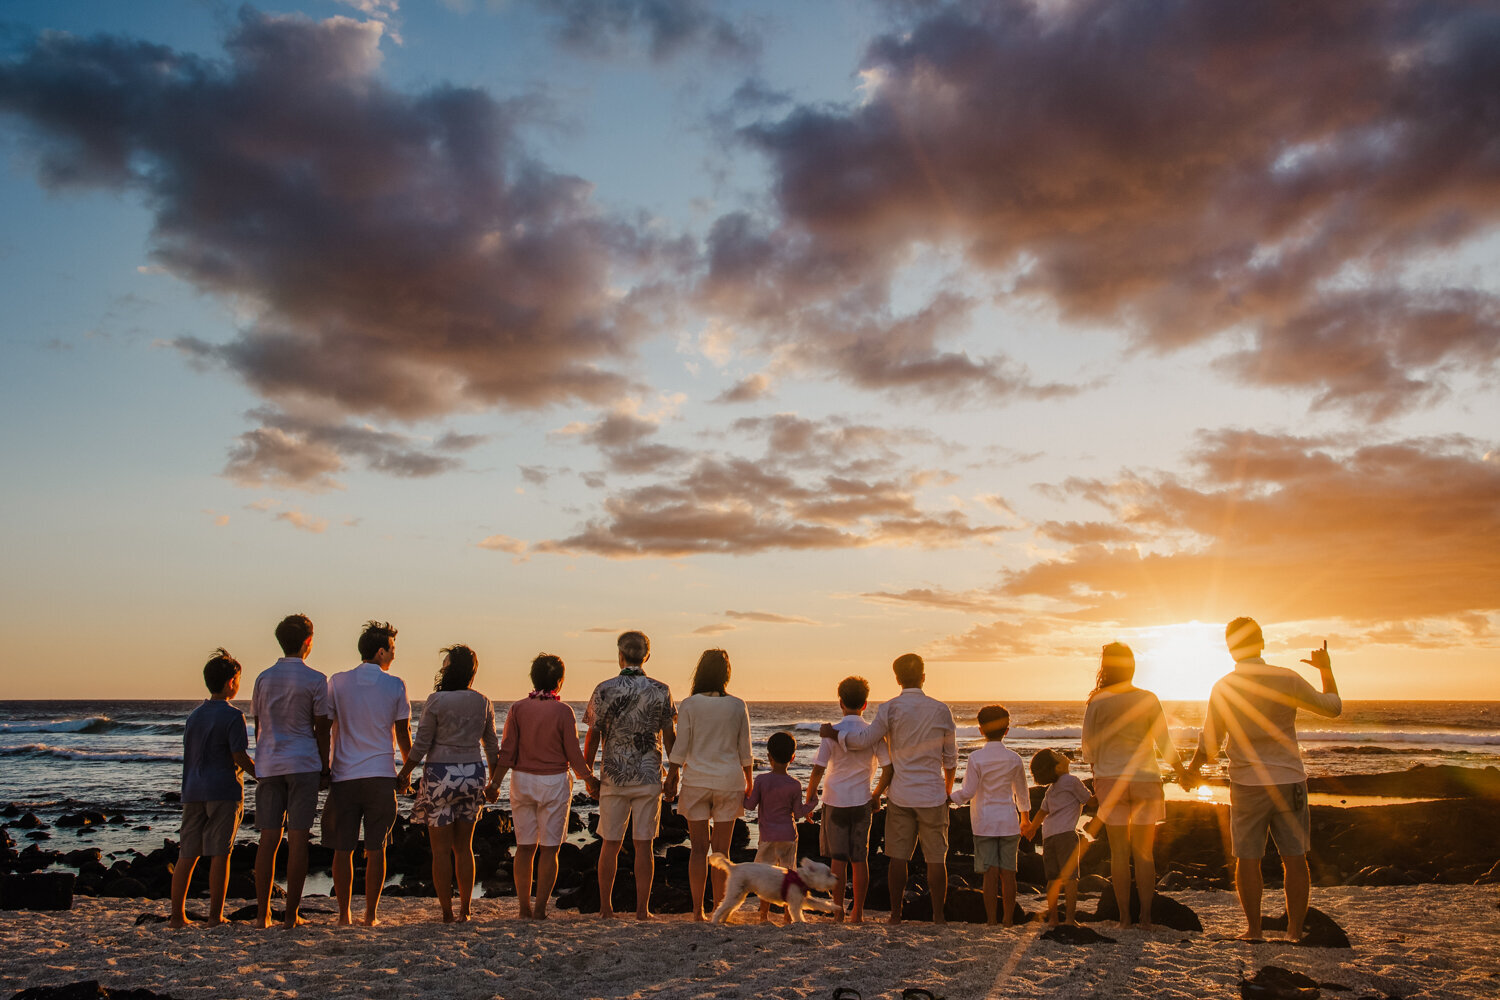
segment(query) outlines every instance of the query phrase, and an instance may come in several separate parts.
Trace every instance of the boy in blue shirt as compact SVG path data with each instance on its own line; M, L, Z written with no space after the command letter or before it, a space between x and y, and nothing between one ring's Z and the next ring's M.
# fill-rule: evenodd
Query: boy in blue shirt
M190 924L184 908L191 877L199 857L211 858L208 924L222 924L231 852L243 811L243 782L241 771L254 776L254 762L248 754L248 739L244 714L229 703L238 694L241 665L221 647L203 668L204 680L211 697L187 716L184 732L182 799L183 807L179 858L173 873L170 927L179 928Z

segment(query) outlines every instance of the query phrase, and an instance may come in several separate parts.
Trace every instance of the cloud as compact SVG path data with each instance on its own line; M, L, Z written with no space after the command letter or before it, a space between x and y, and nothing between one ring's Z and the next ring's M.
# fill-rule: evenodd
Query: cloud
M746 612L727 610L723 613L727 617L734 620L768 624L782 624L815 625L819 622L804 617L783 615L765 612L750 611Z
M747 26L714 13L709 0L530 0L530 4L554 19L561 42L584 52L604 54L641 44L652 59L661 62L695 47L719 58L746 59L759 50L759 37Z
M519 556L525 554L527 547L527 542L502 534L495 534L487 537L476 543L476 547L487 550L504 552Z
M1192 620L1213 621L1250 613L1264 622L1337 618L1356 623L1385 623L1444 617L1467 622L1500 608L1500 567L1487 540L1500 537L1500 468L1484 459L1485 446L1464 436L1413 438L1382 443L1229 431L1202 434L1187 475L1133 474L1114 480L1075 479L1063 484L1064 493L1101 505L1139 539L1130 545L1090 542L1006 575L999 592L1010 601L1046 599L1071 621L1143 625Z
M527 152L520 137L533 105L447 84L409 93L392 89L379 76L384 25L376 21L269 16L244 7L217 61L121 37L43 34L0 65L0 110L21 121L40 181L50 189L93 188L138 193L153 215L151 261L203 292L231 300L247 321L227 343L181 337L174 343L196 365L226 368L276 406L408 422L492 407L519 408L613 399L630 383L608 368L624 359L648 327L661 268L689 250L607 217L595 207L589 182L550 170ZM292 481L328 483L342 439L311 458L311 478L280 468ZM400 475L423 474L425 458L363 454L370 467ZM251 439L236 448L253 469L261 452L281 445Z
M1491 232L1500 220L1493 153L1500 108L1489 96L1500 89L1500 13L1490 7L1407 0L1366 5L1356 17L1340 4L1202 4L1184 0L1084 0L1054 4L1003 2L900 5L915 16L867 48L862 102L849 108L803 106L742 128L740 135L769 158L780 219L772 226L742 214L722 217L711 236L706 299L748 317L785 317L794 338L825 331L812 350L858 385L975 388L999 396L1029 388L999 360L941 353L933 331L961 321L971 302L945 286L908 317L889 316L891 276L926 247L948 248L996 283L1001 295L1045 301L1067 321L1124 326L1144 349L1166 351L1228 333L1249 338L1250 349L1227 358L1223 367L1248 382L1307 392L1312 403L1381 419L1440 396L1453 365L1491 370L1500 351L1495 294L1407 276L1405 267ZM874 325L819 323L810 313L832 318L884 317Z
M647 473L682 461L690 455L681 449L650 440L659 432L660 420L641 416L631 409L617 409L591 424L574 423L556 434L560 436L575 436L582 442L597 447L611 471L631 474Z
M954 592L939 588L913 588L898 593L881 591L862 593L861 597L876 603L888 604L973 613L993 613L1005 607L994 591L976 591Z
M976 625L961 635L948 637L933 644L924 650L924 654L929 660L969 662L1001 660L1053 651L1050 642L1039 641L1048 636L1047 626L1035 621L1001 621Z
M765 373L756 373L745 377L713 399L713 403L746 403L758 401L769 395L772 387L770 378Z
M1132 541L1139 536L1129 528L1116 523L1096 522L1066 522L1048 521L1036 526L1037 533L1052 540L1075 546L1096 543L1116 543Z
M295 528L312 533L320 534L326 531L329 523L327 519L310 515L296 509L290 509L273 515L275 520L287 522Z
M543 466L517 466L525 482L541 487L547 484L553 474L551 470Z
M701 626L693 630L691 634L697 635L712 636L736 630L737 626L727 623L713 623L707 625Z
M335 449L327 445L311 441L276 427L263 427L240 435L237 443L231 450L223 474L237 485L245 487L267 486L277 488L295 488L315 492L344 488L332 475L343 470L344 462Z

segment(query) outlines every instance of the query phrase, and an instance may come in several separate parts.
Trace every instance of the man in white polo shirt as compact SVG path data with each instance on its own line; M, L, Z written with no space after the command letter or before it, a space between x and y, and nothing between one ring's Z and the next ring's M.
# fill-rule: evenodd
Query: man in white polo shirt
M1261 655L1265 644L1260 626L1251 618L1237 618L1226 626L1226 644L1236 662L1234 670L1214 684L1198 748L1189 766L1188 785L1195 783L1203 764L1214 760L1225 741L1231 797L1231 841L1236 863L1236 887L1247 922L1244 940L1261 940L1262 863L1268 832L1274 838L1283 866L1289 940L1300 940L1310 892L1310 872L1306 857L1311 838L1306 778L1294 724L1299 708L1332 719L1343 711L1326 644L1302 661L1319 669L1323 690L1319 692L1293 670L1267 664Z
M899 924L908 866L919 840L922 845L931 896L934 924L945 924L949 807L957 765L956 726L949 706L924 694L925 664L920 656L911 652L895 659L892 670L902 687L901 695L881 704L869 726L823 724L820 733L826 739L836 739L847 749L856 750L870 748L886 738L894 773L889 787L884 850L889 859L890 924Z
M276 856L285 830L288 843L284 928L292 928L300 924L299 907L308 868L310 833L316 815L318 792L330 777L329 717L326 676L304 663L313 645L313 624L305 614L290 614L279 623L274 633L285 655L256 678L252 697L257 773L255 814L260 836L255 868L258 927L268 927L272 917L270 900L274 884Z
M363 662L355 668L332 676L328 685L328 709L333 722L332 780L323 823L323 843L334 850L333 874L341 924L350 925L354 850L359 846L362 821L366 862L365 923L374 926L386 872L385 849L396 815L396 747L403 763L411 751L410 708L404 681L388 672L395 655L395 629L387 623L369 621L357 643Z

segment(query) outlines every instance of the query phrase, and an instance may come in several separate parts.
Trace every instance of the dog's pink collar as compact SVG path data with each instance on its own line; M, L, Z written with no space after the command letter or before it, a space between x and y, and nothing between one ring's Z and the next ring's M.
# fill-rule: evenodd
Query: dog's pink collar
M806 892L809 888L797 871L792 870L788 870L784 876L781 888L780 898L784 902L787 900L790 891L794 886Z

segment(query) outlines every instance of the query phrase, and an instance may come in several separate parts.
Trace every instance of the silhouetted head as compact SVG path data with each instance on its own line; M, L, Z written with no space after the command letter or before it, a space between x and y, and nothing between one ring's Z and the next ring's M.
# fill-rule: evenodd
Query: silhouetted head
M299 657L303 655L307 644L313 637L313 622L304 614L291 614L284 618L275 628L275 636L284 655L288 657Z
M1009 729L1010 716L1007 709L1003 705L993 704L981 708L977 715L977 721L982 734L986 739L992 741L1002 739Z
M227 697L233 697L233 693L225 689L232 683L237 687L237 682L241 672L241 664L223 648L219 647L212 658L208 660L203 669L204 683L211 694L223 694Z
M377 655L382 652L394 653L394 639L398 631L387 622L380 622L372 620L367 622L357 642L359 654L364 662L376 662Z
M1136 667L1133 652L1128 645L1116 641L1103 646L1099 670L1096 679L1095 692L1107 688L1130 683L1133 679Z
M540 692L555 692L561 687L565 673L565 664L561 658L552 654L541 653L533 660L530 670L530 677L533 689Z
M1225 634L1227 647L1233 657L1237 661L1261 655L1264 648L1263 634L1259 625L1254 619L1247 617L1239 617L1227 624Z
M650 641L644 633L639 631L628 631L623 633L618 637L617 644L618 652L625 665L637 667L641 666L650 655Z
M893 670L898 681L903 688L920 688L925 680L925 665L922 657L914 653L907 653L897 658L893 663Z
M1055 782L1060 775L1067 772L1070 765L1070 759L1062 752L1051 748L1042 748L1031 758L1030 768L1033 778L1040 785L1049 785Z
M869 683L865 678L858 676L850 676L842 680L838 686L838 696L842 707L851 713L857 713L863 710L867 704L870 687Z
M768 756L771 761L784 765L789 763L795 756L796 746L795 739L787 732L775 732L767 740L766 747Z
M435 691L457 691L469 688L477 672L477 655L468 645L456 644L442 650L444 659L435 679Z
M701 655L693 675L691 685L691 694L708 693L724 694L731 674L731 667L727 651L717 648L705 650Z

